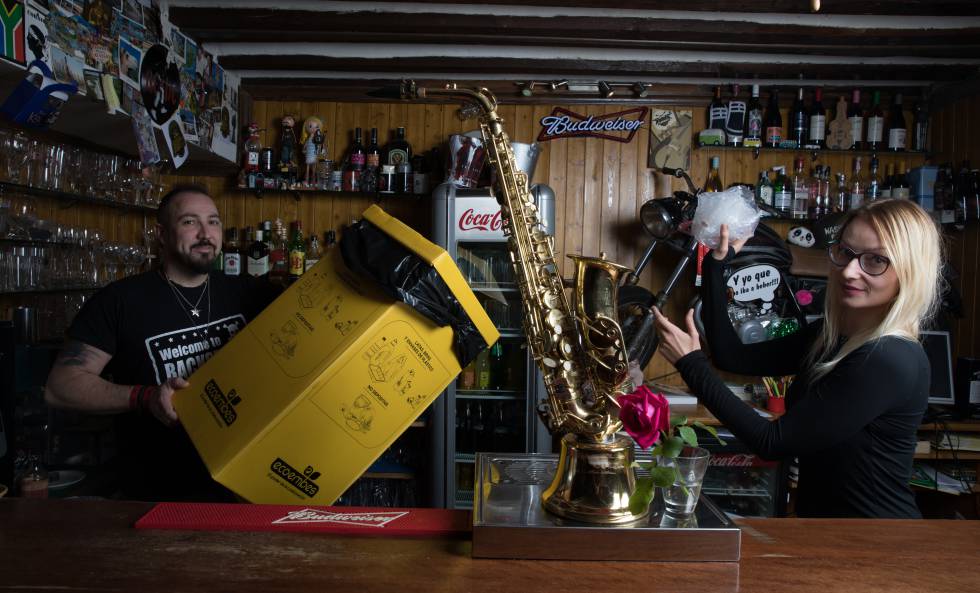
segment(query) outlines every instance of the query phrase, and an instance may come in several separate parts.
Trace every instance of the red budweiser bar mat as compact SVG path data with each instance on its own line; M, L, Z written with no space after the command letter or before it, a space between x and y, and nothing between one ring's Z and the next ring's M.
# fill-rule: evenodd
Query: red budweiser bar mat
M422 508L333 507L325 506L310 507L279 505L187 503L159 503L135 523L136 529L150 529L315 532L344 534L395 536L468 536L471 530L470 511Z

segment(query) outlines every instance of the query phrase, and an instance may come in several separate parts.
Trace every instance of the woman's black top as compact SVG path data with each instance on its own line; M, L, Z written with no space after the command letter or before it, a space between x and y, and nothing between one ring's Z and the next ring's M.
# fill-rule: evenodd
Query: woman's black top
M741 441L760 456L770 459L799 457L799 478L796 511L800 517L844 517L921 518L909 485L917 431L927 406L931 367L920 343L891 335L865 344L841 360L832 371L811 385L803 368L806 355L823 328L819 321L790 336L755 344L742 344L728 318L723 264L709 256L704 259L703 320L714 363L719 369L750 375L797 375L786 396L786 414L773 421L765 419L734 395L712 369L703 351L693 351L676 362L676 366L695 395Z

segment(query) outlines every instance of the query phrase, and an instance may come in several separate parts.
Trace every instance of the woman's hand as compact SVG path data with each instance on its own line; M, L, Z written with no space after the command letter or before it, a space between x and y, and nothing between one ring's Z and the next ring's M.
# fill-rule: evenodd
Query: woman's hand
M686 318L686 331L674 324L655 307L652 310L656 320L656 324L660 337L659 352L672 364L690 352L700 349L700 339L694 320L694 309L689 309Z
M722 224L720 227L719 246L712 251L712 257L718 261L723 261L727 256L729 249L729 230L727 224ZM737 255L749 238L747 238L731 241L731 246Z

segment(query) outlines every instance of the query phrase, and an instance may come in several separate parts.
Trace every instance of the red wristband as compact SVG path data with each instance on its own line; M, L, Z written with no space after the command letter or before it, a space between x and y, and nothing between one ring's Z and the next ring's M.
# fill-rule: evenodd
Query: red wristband
M129 398L129 410L138 412L142 407L141 397L143 386L137 385L131 388Z

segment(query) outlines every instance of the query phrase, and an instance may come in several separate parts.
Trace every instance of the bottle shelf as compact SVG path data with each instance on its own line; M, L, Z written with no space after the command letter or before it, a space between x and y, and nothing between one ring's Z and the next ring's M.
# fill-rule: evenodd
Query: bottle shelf
M261 199L264 194L281 195L291 195L298 201L302 195L324 195L330 197L362 197L380 200L385 198L404 199L419 199L428 197L428 194L375 192L370 193L351 191L343 191L304 187L284 188L252 188L240 186L236 186L237 190L252 194Z
M698 150L713 150L743 152L751 152L756 159L763 153L811 153L811 159L815 160L819 154L866 156L916 156L925 158L929 154L925 151L894 151L885 149L881 150L859 150L804 147L782 147L778 148L719 145L706 145L694 144Z
M69 292L94 292L100 289L102 287L95 287L88 286L84 287L72 287L50 288L42 288L23 290L8 290L0 291L0 295L6 296L11 295L29 295L33 294L37 295L50 294L59 294Z
M525 395L523 391L486 390L457 390L456 395L456 399L475 400L525 400Z
M157 205L133 204L92 196L39 188L0 180L0 193L11 192L16 192L41 197L52 198L67 203L66 207L70 207L76 203L81 203L105 206L125 211L133 211L151 213L156 213Z

